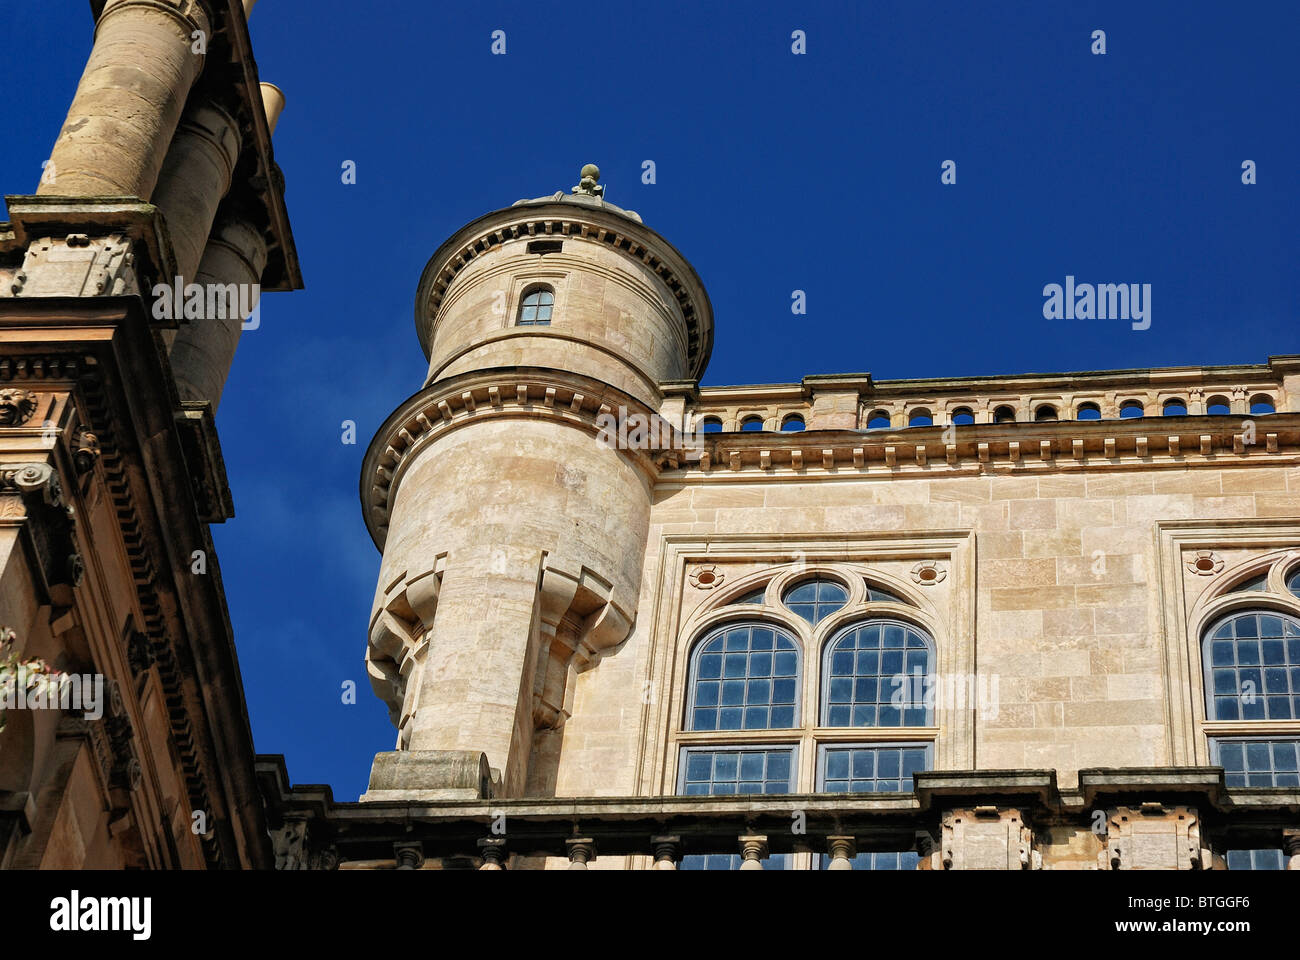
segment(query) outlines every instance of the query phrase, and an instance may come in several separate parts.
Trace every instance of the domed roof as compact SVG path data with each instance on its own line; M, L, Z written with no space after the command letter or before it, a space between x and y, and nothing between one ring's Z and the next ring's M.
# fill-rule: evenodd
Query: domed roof
M600 176L599 168L594 164L588 164L583 166L580 172L580 183L572 188L569 194L559 191L552 195L531 199L520 199L511 206L531 205L549 203L573 203L608 211L627 218L637 223L643 223L642 219L636 212L623 209L604 200L604 186L598 184Z

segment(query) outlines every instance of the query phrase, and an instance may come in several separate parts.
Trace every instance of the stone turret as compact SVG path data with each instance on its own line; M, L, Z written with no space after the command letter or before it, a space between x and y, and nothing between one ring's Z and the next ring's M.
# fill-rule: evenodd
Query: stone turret
M417 332L430 364L425 387L390 416L368 449L360 489L371 533L384 555L371 623L367 661L373 685L399 729L397 752L377 758L367 799L480 795L482 753L505 796L545 792L559 754L576 672L591 669L626 639L636 613L655 472L653 453L599 441L601 418L658 413L663 382L700 377L712 343L712 318L707 295L693 269L675 249L633 214L604 201L597 168L588 165L574 191L517 203L470 222L440 247L423 272L416 303Z

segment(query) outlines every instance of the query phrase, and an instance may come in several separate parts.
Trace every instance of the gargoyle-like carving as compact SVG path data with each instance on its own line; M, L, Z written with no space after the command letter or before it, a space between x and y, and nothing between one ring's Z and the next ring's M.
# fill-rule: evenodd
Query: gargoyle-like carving
M19 388L7 388L0 391L0 427L11 427L22 426L31 418L37 406L37 398L35 394L27 390Z

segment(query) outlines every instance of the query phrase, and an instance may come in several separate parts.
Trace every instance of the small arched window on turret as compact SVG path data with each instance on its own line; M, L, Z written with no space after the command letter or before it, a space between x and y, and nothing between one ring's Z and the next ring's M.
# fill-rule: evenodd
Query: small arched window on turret
M541 285L536 285L525 290L521 304L517 324L521 326L538 325L550 325L551 321L554 302L554 291L549 286Z

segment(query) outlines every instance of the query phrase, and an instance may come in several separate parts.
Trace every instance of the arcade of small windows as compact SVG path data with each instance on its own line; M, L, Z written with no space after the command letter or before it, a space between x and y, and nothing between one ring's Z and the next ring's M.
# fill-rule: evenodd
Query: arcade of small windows
M525 290L520 306L517 322L517 326L537 326L550 325L554 303L554 292L549 286L534 286Z
M1068 410L1064 413L1054 404L1044 403L1033 407L1031 417L1034 422L1052 422L1069 418ZM1259 394L1251 397L1248 404L1249 415L1256 416L1276 413L1274 401L1269 395ZM1161 403L1161 417L1182 417L1190 415L1187 400L1180 398L1170 398ZM937 422L930 409L918 407L907 411L907 427L930 426ZM1119 419L1143 418L1146 414L1144 402L1136 399L1125 399L1120 402ZM1092 401L1083 401L1076 406L1074 420L1091 421L1103 419L1100 405ZM997 424L1018 422L1016 407L1008 404L994 406L989 416L990 422ZM893 424L888 410L880 409L867 414L867 429L889 429ZM949 422L957 427L976 423L972 407L960 406L951 411ZM1206 415L1230 415L1230 405L1227 397L1213 396L1206 402Z
M736 613L703 633L691 649L677 781L677 793L688 795L778 794L802 792L911 792L915 772L932 767L936 728L932 709L921 694L922 681L935 671L936 647L911 602L877 582L846 575L815 574L783 586L777 596L775 584L737 594L722 610ZM863 853L851 861L856 869L914 869L918 858L914 851ZM737 869L739 856L684 857L682 869ZM816 761L809 781L800 778L800 756L806 753ZM764 860L765 869L787 869L792 862L786 854Z
M1227 787L1300 787L1300 565L1287 558L1230 586L1214 603L1214 611L1201 633L1201 656L1204 679L1206 728L1211 764L1223 767ZM1233 850L1226 855L1229 869L1282 869L1283 855L1279 849Z

